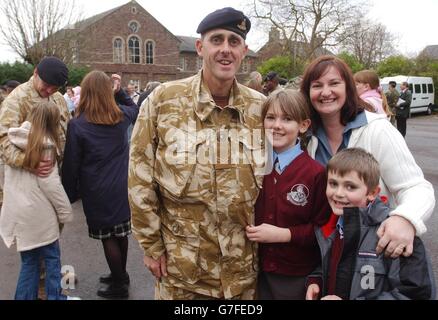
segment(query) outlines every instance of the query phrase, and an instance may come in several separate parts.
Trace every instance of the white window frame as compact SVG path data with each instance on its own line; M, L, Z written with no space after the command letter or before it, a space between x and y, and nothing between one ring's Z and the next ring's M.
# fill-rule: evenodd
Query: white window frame
M127 45L128 49L128 63L133 64L141 64L141 38L137 35L132 35L128 37ZM133 53L130 46L130 43L133 38L136 38L138 41L138 54ZM132 58L135 58L138 57L138 62L137 62Z

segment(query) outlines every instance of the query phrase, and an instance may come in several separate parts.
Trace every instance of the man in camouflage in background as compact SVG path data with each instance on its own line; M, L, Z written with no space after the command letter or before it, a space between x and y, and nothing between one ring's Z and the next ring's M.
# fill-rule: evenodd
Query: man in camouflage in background
M20 168L23 164L25 153L9 141L8 136L8 128L18 127L27 119L31 111L39 102L48 100L52 101L60 108L61 119L59 129L60 139L61 145L60 156L57 160L61 164L66 137L67 124L71 117L62 94L58 92L58 88L65 85L68 79L68 68L62 61L54 57L45 57L36 67L32 76L29 81L19 86L12 91L3 102L0 111L0 163L1 177L4 173L3 162L13 167ZM45 177L51 174L54 164L52 161L41 161L39 168L34 173L41 177ZM43 298L43 291L41 286L39 296ZM1 200L3 200L3 193L1 190Z
M396 82L394 81L390 81L389 83L388 90L385 94L387 101L389 107L392 114L390 118L390 122L395 126L396 126L396 119L395 119L397 103L399 99L400 95L396 88Z
M198 74L190 78L164 84L157 88L142 105L133 133L131 143L129 177L129 193L134 233L144 251L144 265L157 277L155 299L254 299L257 271L257 248L245 237L245 227L255 222L253 209L262 182L261 157L250 156L264 151L261 109L264 99L263 95L240 84L234 78L248 49L244 39L251 26L249 19L241 12L228 7L208 15L200 24L197 31L202 36L196 43L197 52L203 59L203 68Z

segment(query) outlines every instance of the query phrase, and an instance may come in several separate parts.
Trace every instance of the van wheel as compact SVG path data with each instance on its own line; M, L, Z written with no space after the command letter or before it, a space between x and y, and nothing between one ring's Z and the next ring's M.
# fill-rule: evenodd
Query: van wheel
M431 115L432 113L432 105L429 105L427 111L427 115Z

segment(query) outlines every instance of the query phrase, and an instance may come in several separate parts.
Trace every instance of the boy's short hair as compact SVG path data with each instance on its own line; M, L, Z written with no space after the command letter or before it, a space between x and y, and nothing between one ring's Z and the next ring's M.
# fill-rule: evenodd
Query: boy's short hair
M331 158L327 166L327 173L332 172L342 176L351 172L357 172L360 179L362 179L367 186L369 192L370 191L374 190L379 184L380 175L379 164L372 154L360 148L349 148L341 151Z

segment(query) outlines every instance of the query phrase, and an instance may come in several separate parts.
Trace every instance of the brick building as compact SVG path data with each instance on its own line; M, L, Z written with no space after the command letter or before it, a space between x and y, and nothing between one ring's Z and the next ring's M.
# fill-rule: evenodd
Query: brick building
M419 57L429 58L430 59L434 60L438 60L438 45L430 45L428 46L427 46L420 52Z
M265 45L262 46L257 52L258 64L277 56L285 54L286 41L280 36L280 32L276 27L272 27L269 33L269 38ZM304 42L297 41L293 42L291 46L293 47L292 52L288 52L286 53L304 59L308 58L305 48L309 45ZM315 52L315 56L327 55L333 55L333 53L323 48L318 48Z
M135 1L131 1L123 5L79 22L75 26L64 31L75 33L76 42L73 62L77 65L83 65L93 69L101 70L109 74L117 73L122 76L123 85L132 82L140 88L144 88L149 81L157 81L164 82L186 77L194 74L202 67L202 61L196 53L195 44L196 38L174 35L161 24L140 5ZM251 51L243 62L240 71L237 76L239 80L243 80L251 71L256 70L255 62L257 55Z

